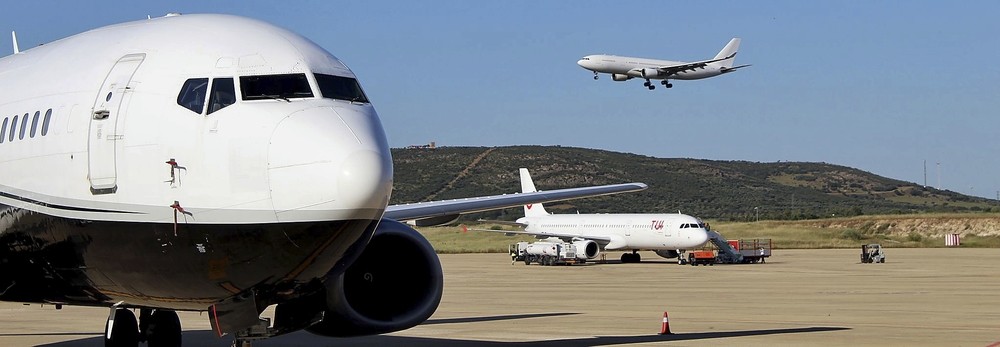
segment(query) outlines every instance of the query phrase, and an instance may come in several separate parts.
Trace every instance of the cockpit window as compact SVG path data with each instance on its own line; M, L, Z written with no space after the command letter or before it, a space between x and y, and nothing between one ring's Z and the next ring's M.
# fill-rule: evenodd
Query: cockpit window
M208 78L196 78L185 81L177 98L177 104L190 110L196 113L201 114L204 108L206 95L208 84Z
M305 74L285 74L279 75L243 76L240 79L241 90L243 100L257 100L272 99L285 100L293 98L302 98L313 97L313 93L311 89Z
M369 102L356 79L347 77L321 74L315 74L321 93L324 98L328 98L356 102L365 103Z
M211 114L236 102L234 83L233 78L215 78L213 81L209 101L209 106L206 114Z

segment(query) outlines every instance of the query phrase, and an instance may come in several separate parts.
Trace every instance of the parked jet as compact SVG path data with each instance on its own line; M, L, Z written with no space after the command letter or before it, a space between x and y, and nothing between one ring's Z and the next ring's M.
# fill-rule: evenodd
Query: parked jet
M740 42L740 38L734 38L712 59L694 62L681 62L609 55L587 55L576 63L587 70L593 71L595 81L599 78L597 73L609 73L614 81L624 81L634 78L645 78L644 86L651 90L655 89L655 85L649 80L658 78L666 88L673 88L670 79L681 80L694 80L712 77L731 72L750 65L733 66Z
M601 250L630 250L633 252L621 254L621 262L626 263L641 261L638 250L653 250L658 255L665 258L678 258L681 251L702 246L708 239L708 226L698 218L678 213L674 214L548 214L541 203L523 205L525 216L516 220L515 224L524 227L523 231L495 230L480 230L517 234L533 235L537 238L547 238L554 237L577 245L577 252L585 252L587 259L595 258ZM527 169L521 167L520 172L522 192L527 193L537 191Z
M95 29L0 58L0 301L111 307L104 332L105 346L133 346L144 340L151 346L180 346L181 326L175 311L206 311L214 333L234 336L237 343L303 329L325 336L371 335L406 329L426 320L436 310L442 294L442 270L432 247L418 232L396 221L450 219L462 213L645 189L645 184L637 183L387 206L393 184L393 165L380 119L353 73L344 63L306 38L260 21L225 15L170 15ZM277 304L271 326L259 318L262 309Z

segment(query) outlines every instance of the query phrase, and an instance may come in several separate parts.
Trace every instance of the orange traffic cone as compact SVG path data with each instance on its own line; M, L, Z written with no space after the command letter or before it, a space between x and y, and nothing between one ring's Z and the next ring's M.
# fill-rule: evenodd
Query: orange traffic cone
M667 311L664 311L662 322L661 332L660 333L661 335L672 334L672 332L670 331L668 314Z

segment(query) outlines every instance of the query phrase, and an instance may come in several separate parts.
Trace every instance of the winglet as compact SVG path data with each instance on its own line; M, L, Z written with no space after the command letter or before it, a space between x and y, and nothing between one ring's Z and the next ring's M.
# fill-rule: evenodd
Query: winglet
M520 168L519 171L522 189L522 193L528 193L537 191L534 185L530 174L526 168ZM537 203L533 204L528 204L524 205L524 211L525 217L541 216L548 215L541 203Z
M18 45L15 31L13 31L11 32L13 45L14 53L14 54L18 54L19 53L19 49Z
M731 67L733 63L733 59L739 48L741 40L740 38L732 38L724 48L715 56L714 60L729 60L723 62L726 67Z

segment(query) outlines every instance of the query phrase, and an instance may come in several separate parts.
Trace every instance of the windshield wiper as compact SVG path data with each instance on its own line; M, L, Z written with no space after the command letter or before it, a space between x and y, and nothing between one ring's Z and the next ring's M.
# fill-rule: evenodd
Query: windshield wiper
M263 98L267 98L277 100L282 100L286 102L290 103L290 101L287 97L280 95L260 95L259 97Z

